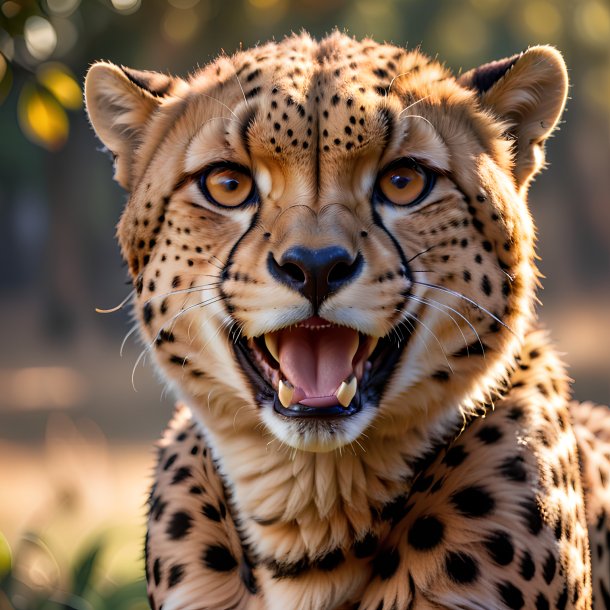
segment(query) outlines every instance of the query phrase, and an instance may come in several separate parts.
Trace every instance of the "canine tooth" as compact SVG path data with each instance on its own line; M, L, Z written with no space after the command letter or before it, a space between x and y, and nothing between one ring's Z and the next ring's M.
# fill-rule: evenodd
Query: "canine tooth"
M264 338L266 347L275 360L279 363L279 355L277 341L277 337L275 333L265 333Z
M286 408L290 407L294 393L295 389L290 382L286 381L280 380L278 390L278 397L282 405Z
M344 408L348 407L355 395L357 390L357 379L355 375L351 375L347 380L342 382L339 388L336 393L336 397L339 402Z
M367 358L371 356L371 355L374 351L378 343L379 339L380 338L374 337L373 337L370 344L367 356Z

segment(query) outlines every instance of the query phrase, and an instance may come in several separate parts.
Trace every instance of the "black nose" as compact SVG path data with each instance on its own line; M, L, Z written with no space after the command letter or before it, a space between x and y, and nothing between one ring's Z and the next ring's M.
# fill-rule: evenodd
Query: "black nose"
M359 275L363 265L363 257L358 253L354 258L343 247L334 246L313 250L298 245L289 249L282 255L279 264L270 252L268 258L268 268L273 277L280 282L305 296L312 304L316 311L324 300L354 279Z

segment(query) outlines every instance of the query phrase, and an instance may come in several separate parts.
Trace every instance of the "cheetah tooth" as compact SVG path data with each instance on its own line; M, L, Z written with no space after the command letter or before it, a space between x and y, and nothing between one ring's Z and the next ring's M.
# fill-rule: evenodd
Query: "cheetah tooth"
M278 397L281 403L285 408L289 408L292 403L292 399L295 391L295 389L289 381L284 381L280 379L279 383L278 392Z
M265 343L267 349L276 361L279 362L279 356L277 336L275 333L265 333L264 337Z
M342 382L338 389L336 393L336 397L340 404L345 408L347 408L353 399L356 393L358 384L356 376L352 374L352 375Z

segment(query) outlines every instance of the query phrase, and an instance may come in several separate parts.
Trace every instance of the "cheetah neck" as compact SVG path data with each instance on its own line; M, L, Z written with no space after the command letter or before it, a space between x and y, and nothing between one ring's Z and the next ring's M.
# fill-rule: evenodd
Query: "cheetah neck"
M400 435L372 436L342 449L324 453L297 451L270 440L259 426L239 427L219 425L219 420L228 421L232 418L217 418L211 427L202 409L193 409L202 424L231 498L235 515L242 525L247 541L260 556L290 561L305 557L314 558L338 548L344 548L372 533L382 536L386 525L380 515L399 496L407 494L424 456L457 434L463 425L463 418L458 410L446 411L433 423L427 422L425 427L412 427Z

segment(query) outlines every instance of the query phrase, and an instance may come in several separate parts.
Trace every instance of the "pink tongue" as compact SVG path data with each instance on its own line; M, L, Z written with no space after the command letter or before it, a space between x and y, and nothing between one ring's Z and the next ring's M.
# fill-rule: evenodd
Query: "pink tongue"
M294 402L302 402L311 406L324 406L338 403L334 396L340 384L353 372L352 362L359 346L359 337L357 332L351 329L332 325L327 328L316 329L315 325L326 326L330 324L324 320L313 318L304 322L305 326L300 326L295 329L280 331L278 335L278 345L280 368L286 378L295 388ZM321 397L332 397L332 401L325 400L321 401L309 400Z

